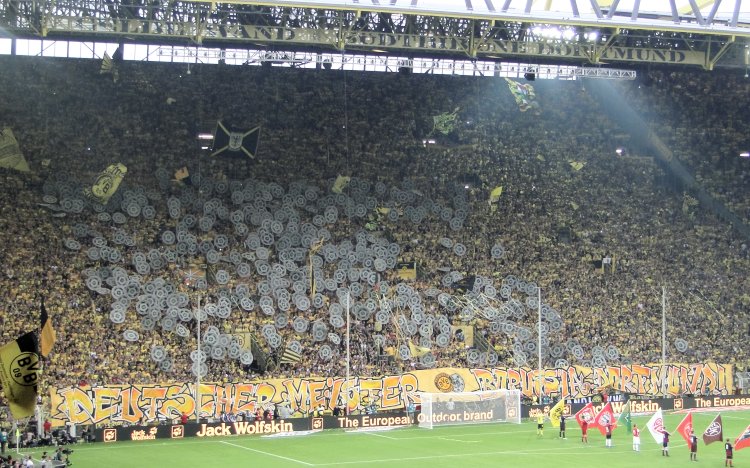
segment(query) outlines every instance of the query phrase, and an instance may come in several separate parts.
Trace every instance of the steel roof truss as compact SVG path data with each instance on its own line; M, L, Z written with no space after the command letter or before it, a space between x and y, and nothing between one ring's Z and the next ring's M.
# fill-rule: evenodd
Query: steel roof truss
M577 0L570 0L572 12L574 17L579 18L580 16L580 14L579 9L577 4Z
M680 20L678 10L676 4L676 0L669 0L671 11L673 21L675 24L679 24Z
M700 9L696 3L695 0L689 0L690 5L697 22L700 24L705 26L705 20L702 15L700 11Z
M598 19L603 19L603 15L600 7L597 0L590 0L591 5Z
M730 24L731 27L736 27L737 25L742 2L742 0L736 0L735 6Z

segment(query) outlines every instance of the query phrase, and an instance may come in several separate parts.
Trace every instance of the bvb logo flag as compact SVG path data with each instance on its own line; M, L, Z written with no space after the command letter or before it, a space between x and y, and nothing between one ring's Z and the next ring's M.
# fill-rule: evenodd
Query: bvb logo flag
M551 409L549 415L551 423L553 427L559 427L562 416L565 410L564 400L560 399Z
M723 426L720 413L714 419L704 432L702 436L704 443L707 445L713 442L723 442Z
M677 428L677 432L681 435L686 442L689 449L691 444L690 437L693 430L692 412L689 412L683 419L680 423Z
M397 263L396 268L396 273L398 278L403 281L415 281L417 278L417 266L416 262L412 261L413 262L401 262Z
M111 197L117 191L122 180L127 172L127 167L121 163L117 163L108 166L105 170L100 173L91 188L84 189L84 194L88 197L93 199L105 205Z
M260 125L249 130L235 131L230 131L220 120L215 130L213 148L211 155L214 156L227 152L232 153L240 153L254 160L257 151L260 132Z
M32 416L35 409L39 379L41 370L39 359L37 338L33 332L29 332L3 346L0 350L0 382L14 419L19 419Z
M237 340L240 347L243 351L251 351L252 347L252 334L248 332L242 332L234 333L233 335Z

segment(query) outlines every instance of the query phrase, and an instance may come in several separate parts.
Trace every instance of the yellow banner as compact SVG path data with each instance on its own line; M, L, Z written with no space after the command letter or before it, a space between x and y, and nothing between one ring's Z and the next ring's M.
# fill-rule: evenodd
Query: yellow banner
M39 360L37 339L32 331L12 341L0 348L0 380L4 394L14 418L19 419L29 417L34 414L37 396L37 387L41 370Z
M333 185L331 190L333 193L340 194L348 185L352 177L338 175Z
M409 345L410 351L412 357L421 357L431 352L431 349L427 347L423 347L414 345L411 341L409 341Z
M193 417L198 406L203 417L217 417L223 412L253 411L269 403L285 403L298 415L306 415L322 404L331 411L338 402L349 401L350 410L363 410L366 402L375 404L383 410L404 408L416 392L452 392L503 389L520 389L525 397L556 394L561 398L578 398L595 395L596 389L607 386L622 392L637 394L658 394L663 386L662 376L666 375L671 395L696 394L729 395L733 394L733 366L712 364L669 364L663 367L659 364L614 366L599 368L569 367L544 369L541 387L538 370L527 368L440 368L379 377L351 377L348 381L341 377L321 377L278 379L223 384L201 383L201 402L197 403L194 383L98 386L51 389L51 421L57 426L69 421L78 424L101 423L135 423L141 419L176 418L184 412Z
M30 172L30 168L21 151L17 141L11 129L9 128L5 128L0 133L0 167L12 169L24 172Z
M416 262L401 262L396 265L396 270L397 276L400 280L405 281L415 281L417 278L417 269Z
M503 186L497 186L490 192L490 196L488 200L490 204L496 203L500 198L502 194L503 190Z

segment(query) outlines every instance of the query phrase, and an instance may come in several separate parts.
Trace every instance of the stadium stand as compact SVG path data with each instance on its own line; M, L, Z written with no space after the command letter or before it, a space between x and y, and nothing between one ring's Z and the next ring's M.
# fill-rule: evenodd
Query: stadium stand
M443 311L430 290L454 293L454 281L444 279L449 272L501 283L510 275L541 288L543 302L559 314L562 326L548 344L582 343L587 355L576 359L567 348L557 357L548 351L545 364L564 358L573 363L592 364L594 346L616 348L608 363L657 362L661 359L661 286L669 291L668 341L683 340L689 345L683 352L671 347L669 359L681 362L723 362L747 369L750 314L748 241L696 204L649 154L640 154L631 138L608 119L580 82L534 82L538 109L520 112L503 79L211 66L195 66L189 76L177 65L124 63L117 83L98 73L98 62L0 56L0 128L11 127L31 168L30 174L0 168L1 237L3 273L0 277L0 339L3 343L36 326L41 296L58 332L57 345L45 370L45 386L194 380L189 353L197 348L192 325L187 336L141 329L141 318L131 304L118 324L110 320L113 298L86 285L92 269L102 265L86 255L94 236L112 240L119 231L132 237L134 246L118 246L124 258L153 249L164 251L163 232L177 229L177 220L170 217L167 200L192 190L168 181L176 170L186 165L193 179L232 210L230 180L246 181L245 186L277 184L288 194L295 187L314 188L315 197L326 197L339 174L351 177L348 195L380 193L364 215L345 216L343 204L336 223L324 223L332 242L355 241L370 235L400 246L398 261L417 262L417 279L409 284L423 297L427 314L443 313L452 326L469 325L494 348L498 363L519 364L519 343L534 366L534 347L494 328L491 320L461 310ZM750 200L745 190L750 160L737 157L747 143L747 81L724 72L648 72L648 85L628 82L617 86L698 180L745 220L750 219ZM91 210L50 210L45 195L62 199L66 188L90 185L102 168L121 161L129 170L114 200L126 208L125 193L147 196L156 213L117 224ZM417 359L393 359L403 339L399 324L369 319L352 323L352 370L360 375L378 375L429 365ZM224 285L209 284L206 292L183 288L193 308L199 299L215 303L243 283L256 306L247 312L235 305L228 320L209 315L204 323L226 334L277 323L258 306L264 279L254 268L244 279L233 274ZM256 159L210 157L195 138L203 122L229 121L238 128L262 127ZM264 377L344 375L343 345L329 342L332 358L304 351L297 361L269 368ZM284 344L297 339L303 350L318 350L314 335L294 331L292 318L328 321L328 307L301 307L292 302L286 315L290 323L276 329ZM234 359L209 360L204 380L230 382L258 377L259 372ZM470 349L452 333L446 346L431 345L432 366L472 366ZM373 280L357 301L394 299L397 271L388 267L378 278L390 284L390 290ZM446 136L432 131L433 117L458 109L456 125ZM161 276L180 286L185 263L177 262L142 280ZM534 331L535 309L522 306L515 326ZM222 216L204 232L207 239L232 228ZM152 359L153 347L162 347L171 358L169 370ZM326 304L345 302L334 291L318 287ZM443 207L435 215L407 209L413 199L418 207ZM497 203L487 203L491 189L504 187ZM117 262L130 275L137 274L130 259ZM137 329L140 339L126 342L123 332ZM380 205L392 195L410 202ZM335 264L321 267L327 278L335 274ZM77 239L81 250L66 247L65 239ZM314 214L301 210L302 222L312 222ZM614 258L614 267L602 268L602 258ZM490 254L495 244L503 247L505 255ZM380 207L401 212L392 219ZM446 239L465 248L445 248ZM77 236L80 226L93 232ZM634 149L617 155L616 148Z

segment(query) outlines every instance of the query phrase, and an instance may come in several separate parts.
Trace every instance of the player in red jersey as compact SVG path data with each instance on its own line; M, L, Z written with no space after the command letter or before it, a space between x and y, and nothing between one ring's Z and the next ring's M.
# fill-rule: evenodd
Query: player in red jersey
M582 439L581 439L583 443L588 443L588 438L587 434L588 428L588 422L587 420L583 420L581 427L582 435Z
M638 425L633 425L632 433L633 437L633 450L637 452L641 451L640 450L640 431L637 426Z

